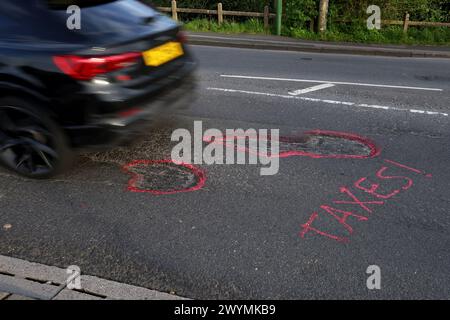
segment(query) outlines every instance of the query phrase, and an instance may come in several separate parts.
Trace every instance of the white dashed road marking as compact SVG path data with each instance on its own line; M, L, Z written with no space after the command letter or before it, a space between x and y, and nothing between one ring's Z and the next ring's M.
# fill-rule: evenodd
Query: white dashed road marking
M248 79L257 80L281 81L290 82L297 82L318 83L340 85L348 85L359 86L374 87L387 88L402 89L415 90L436 91L443 91L443 89L437 88L416 87L406 86L387 85L381 84L357 83L347 82L329 81L319 80L297 79L286 78L266 77L249 76L237 75L221 75L221 77L228 78Z
M396 111L404 111L419 114L429 115L444 116L448 118L449 114L440 112L423 110L411 109L406 109L388 106L377 105L361 104L357 103L340 101L319 99L317 98L312 98L290 95L286 95L270 93L259 92L242 90L208 87L207 90L226 92L232 93L236 93L274 97L307 101L312 102L319 102L328 104L349 106L359 108L365 108L385 110Z
M324 84L319 85L304 89L298 90L291 92L288 93L291 95L296 96L312 92L328 88L336 86L335 85L330 83L326 83Z

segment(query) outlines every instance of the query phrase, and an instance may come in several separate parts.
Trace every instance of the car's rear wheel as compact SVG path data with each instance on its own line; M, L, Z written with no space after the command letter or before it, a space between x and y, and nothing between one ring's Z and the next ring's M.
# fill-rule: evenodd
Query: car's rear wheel
M69 147L64 133L61 129L38 105L28 101L16 98L4 98L0 100L0 162L9 169L21 175L31 178L42 179L51 177L60 173L68 168L72 164L73 158L73 153Z

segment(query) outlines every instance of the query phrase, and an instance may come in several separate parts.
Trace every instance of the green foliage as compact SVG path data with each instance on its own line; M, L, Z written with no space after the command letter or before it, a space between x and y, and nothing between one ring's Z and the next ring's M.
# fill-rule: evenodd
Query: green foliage
M241 23L233 21L226 21L221 25L214 21L207 19L196 19L190 21L185 24L185 29L192 31L209 31L213 32L234 33L241 33L258 34L265 33L263 24L260 20L256 19L250 19L246 21Z
M353 25L346 25L345 28L331 28L321 35L307 30L298 28L291 31L288 35L292 37L303 39L345 42L372 43L390 44L425 45L450 45L450 28L442 27L410 28L406 37L401 26L392 26L384 28L380 30L369 30L359 25L355 24Z
M373 4L381 7L382 19L397 20L402 20L406 12L410 12L410 19L414 21L450 22L450 0L330 0L328 29L326 33L319 35L311 30L317 23L319 0L284 0L283 35L304 39L318 40L347 41L369 43L433 44L450 45L450 27L439 28L435 27L410 27L405 37L401 26L385 26L380 30L368 30L366 26L366 20L368 16L366 12L368 6ZM187 29L197 31L214 31L236 33L265 33L262 19L231 18L227 16L223 25L218 26L216 16L210 16L179 14L180 18L185 21ZM225 10L263 12L264 6L269 5L273 13L275 0L176 0L179 7L215 9L218 2L222 2ZM171 0L147 0L158 6L170 6ZM353 21L350 23L344 23L340 20Z
M347 19L359 19L367 17L366 10L369 5L378 5L382 10L382 19L403 19L405 12L409 12L411 16L411 20L425 21L448 22L450 19L450 0L330 0L330 14L331 18ZM177 0L178 7L213 9L217 8L217 3L221 2L225 10L264 12L264 6L269 5L273 13L274 9L274 0ZM285 7L286 21L287 25L294 27L304 26L305 22L310 21L317 17L318 13L319 0L283 0ZM170 7L172 0L143 0L159 6L163 6Z
M285 2L285 11L286 13L285 24L289 27L293 28L304 27L306 22L314 21L315 18L318 14L318 5L316 0L289 0Z
M342 19L349 19L362 18L366 17L366 10L369 5L378 5L382 10L382 19L393 19L398 20L403 18L406 12L409 12L411 20L426 21L447 22L450 17L449 13L450 7L448 0L355 0L351 1L347 0L330 0L330 10L333 14L334 18L338 17Z

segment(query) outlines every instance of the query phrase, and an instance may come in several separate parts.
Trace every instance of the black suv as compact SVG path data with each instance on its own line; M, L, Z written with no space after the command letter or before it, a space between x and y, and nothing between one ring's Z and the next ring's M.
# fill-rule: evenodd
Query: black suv
M34 178L46 178L61 172L72 162L74 151L87 148L96 150L127 143L135 134L143 131L155 114L184 105L192 100L195 93L195 83L194 72L196 64L185 45L185 36L176 22L161 14L143 0L0 0L0 162L8 168L22 175Z

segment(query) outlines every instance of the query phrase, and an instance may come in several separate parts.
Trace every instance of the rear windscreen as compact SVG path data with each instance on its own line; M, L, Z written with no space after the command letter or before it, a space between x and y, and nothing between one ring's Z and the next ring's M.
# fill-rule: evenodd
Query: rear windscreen
M51 15L58 18L62 21L60 25L64 26L68 16L66 11L68 2L72 5L77 3L81 5L81 30L85 35L90 34L113 32L125 32L130 29L134 29L141 26L146 18L152 17L157 13L142 1L136 0L117 0L113 1L99 0L47 0L49 4L58 2L58 5L53 4L50 8L52 9Z
M162 15L158 22L150 25L149 22L159 14L145 1L139 0L0 0L0 39L20 39L24 41L51 41L77 43L92 41L98 43L114 41L125 41L131 38L158 31L159 28L167 28ZM66 11L73 4L80 6L79 19L79 28L73 29L68 28L68 20L77 13Z

